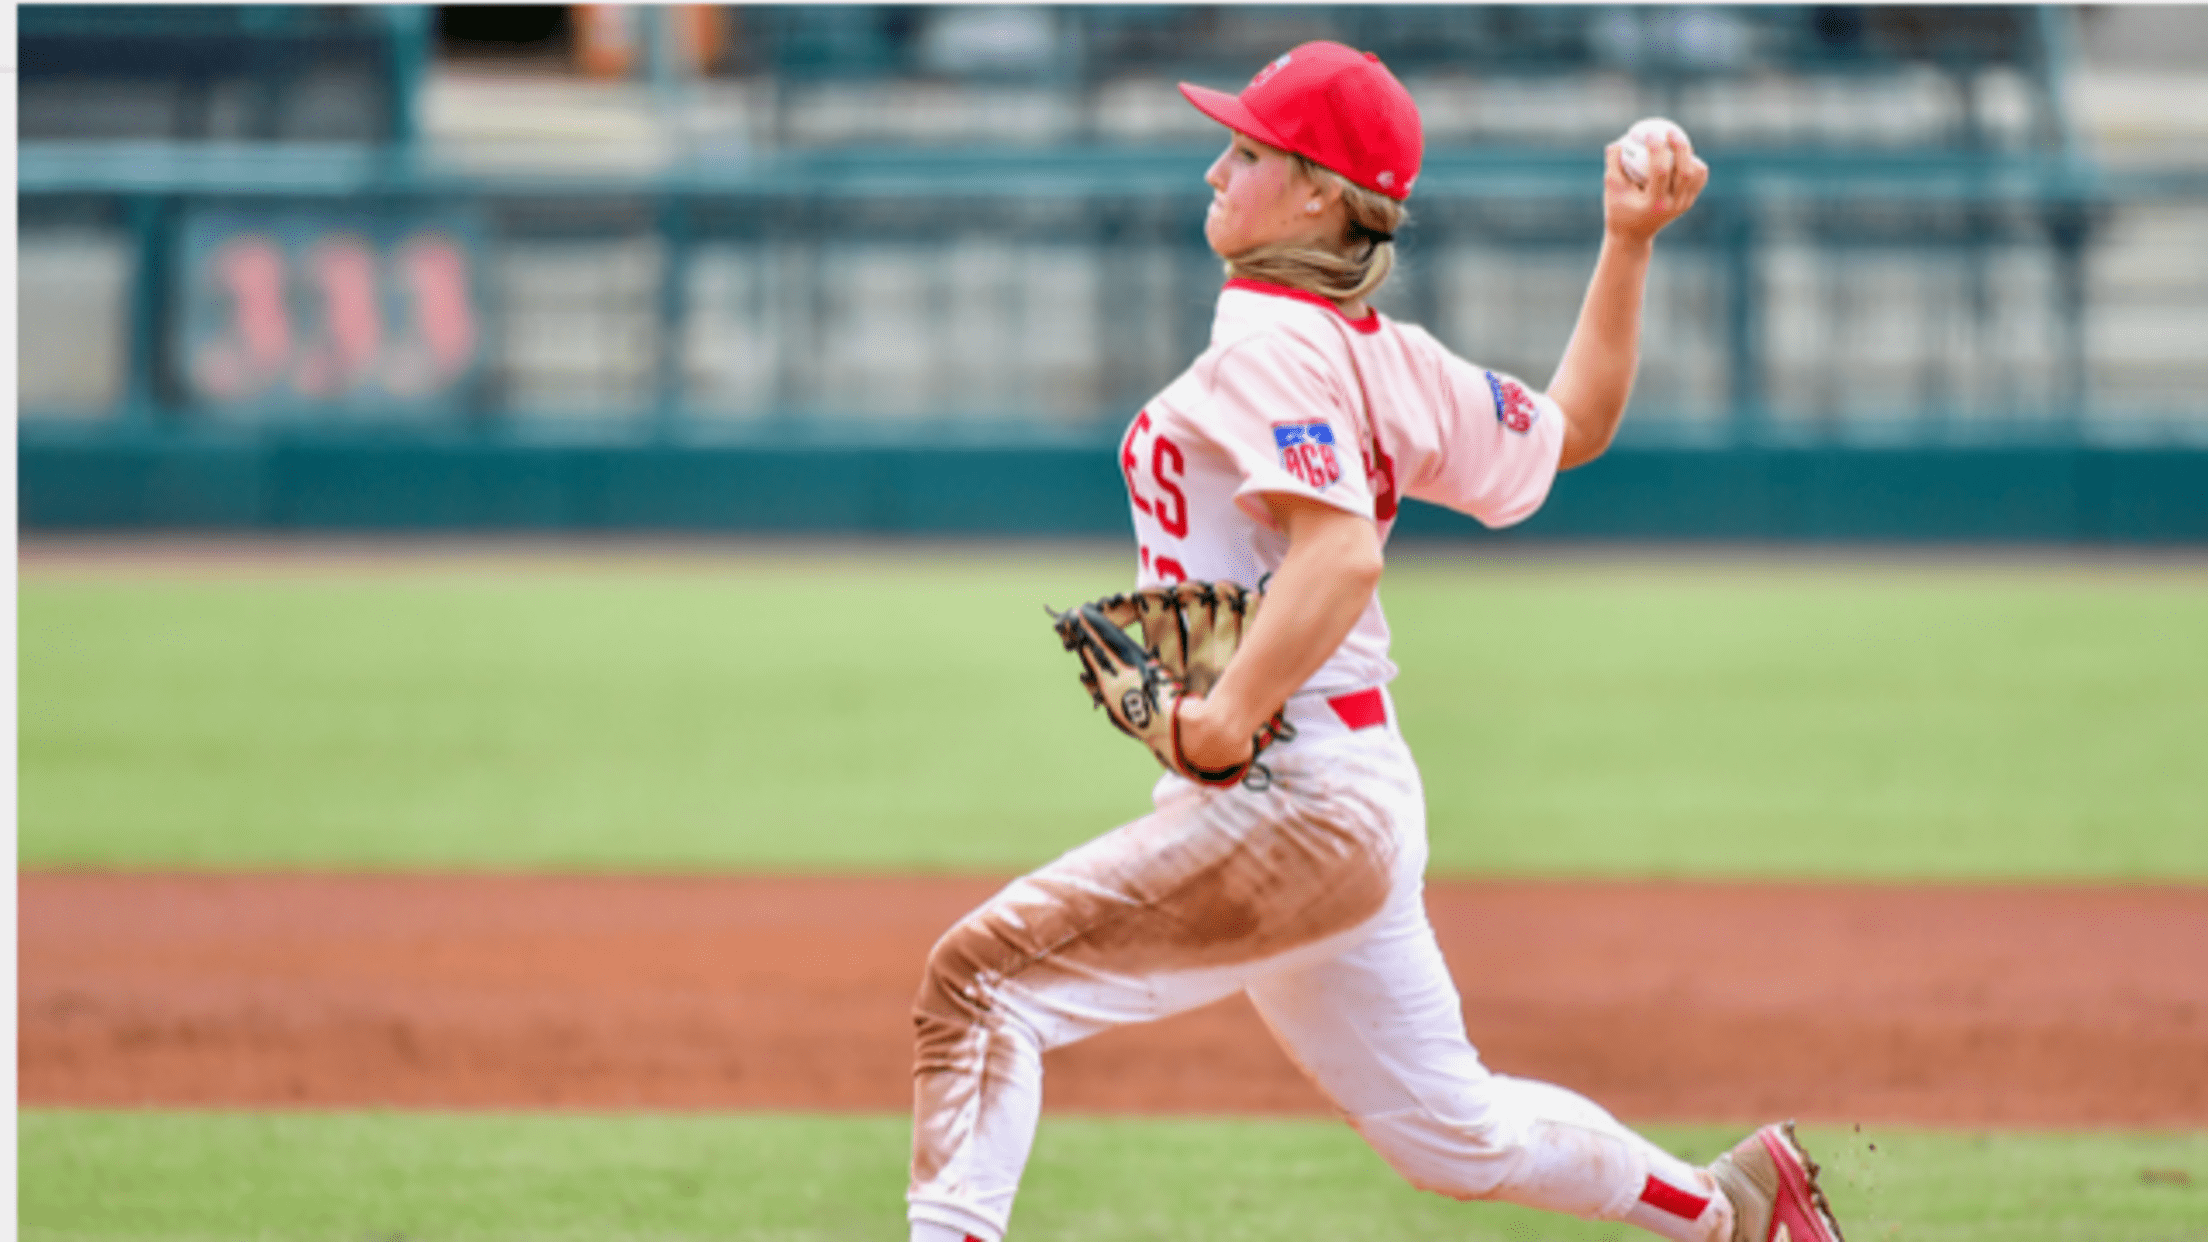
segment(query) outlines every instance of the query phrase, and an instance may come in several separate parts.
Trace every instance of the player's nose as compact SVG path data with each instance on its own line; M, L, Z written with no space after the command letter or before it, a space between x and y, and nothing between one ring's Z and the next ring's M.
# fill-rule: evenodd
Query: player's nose
M1224 194L1226 187L1227 158L1231 151L1231 147L1229 152L1222 152L1207 170L1204 179L1205 183L1216 191Z

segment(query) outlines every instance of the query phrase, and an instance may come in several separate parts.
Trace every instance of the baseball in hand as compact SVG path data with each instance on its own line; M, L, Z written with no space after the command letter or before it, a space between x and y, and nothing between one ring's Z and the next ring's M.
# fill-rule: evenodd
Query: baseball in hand
M1684 139L1685 131L1673 121L1658 117L1649 117L1636 122L1620 141L1620 162L1627 177L1637 186L1646 185L1648 177L1651 144L1666 142L1671 134L1676 133Z

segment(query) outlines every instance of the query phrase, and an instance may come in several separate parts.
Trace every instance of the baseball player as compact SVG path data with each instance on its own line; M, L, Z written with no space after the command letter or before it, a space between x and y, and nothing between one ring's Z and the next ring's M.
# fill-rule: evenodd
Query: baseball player
M1138 586L1228 582L1264 594L1216 684L1173 701L1153 810L1016 881L954 926L932 949L916 1004L915 1128L908 1200L912 1242L995 1242L1004 1236L1039 1116L1042 1053L1117 1025L1148 1021L1245 991L1284 1050L1391 1166L1418 1188L1632 1224L1678 1242L1838 1242L1839 1232L1790 1126L1766 1126L1706 1168L1674 1158L1566 1088L1489 1072L1467 1039L1458 996L1424 912L1421 884L1427 851L1421 783L1390 698L1389 630L1375 593L1385 539L1405 494L1452 507L1495 527L1521 521L1543 502L1556 472L1600 455L1619 424L1636 368L1641 298L1655 234L1692 205L1709 173L1680 132L1648 147L1638 183L1614 143L1606 152L1605 235L1579 321L1546 393L1458 358L1422 329L1377 315L1366 302L1387 276L1423 149L1413 100L1375 56L1330 43L1307 43L1267 65L1239 95L1182 84L1191 103L1233 133L1210 171L1206 240L1228 265L1209 349L1133 418L1119 449L1137 537ZM1276 712L1290 727L1254 762Z

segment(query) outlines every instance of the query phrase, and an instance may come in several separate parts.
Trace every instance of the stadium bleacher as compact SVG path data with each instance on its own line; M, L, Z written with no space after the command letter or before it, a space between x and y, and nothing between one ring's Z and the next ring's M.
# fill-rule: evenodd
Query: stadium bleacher
M1219 270L1201 242L1202 172L1218 136L1171 88L1182 77L1229 87L1295 40L1333 37L1381 52L1423 103L1431 146L1399 277L1383 301L1488 364L1543 380L1569 326L1600 224L1593 189L1599 147L1640 114L1678 117L1717 169L1704 206L1678 228L1654 279L1631 441L1651 446L2202 444L2208 431L2208 145L2182 108L2158 128L2126 94L2127 75L2198 80L2153 60L2194 26L2141 38L2125 24L2173 20L2040 6L780 6L622 10L618 29L583 7L36 6L20 17L20 431L26 445L369 429L387 435L682 441L751 436L1101 437L1200 347Z

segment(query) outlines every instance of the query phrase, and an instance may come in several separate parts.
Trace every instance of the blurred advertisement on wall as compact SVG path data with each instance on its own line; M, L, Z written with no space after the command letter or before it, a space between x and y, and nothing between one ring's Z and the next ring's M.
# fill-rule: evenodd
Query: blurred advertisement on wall
M191 212L182 227L174 334L178 371L194 402L214 414L263 414L288 407L312 408L321 416L369 416L444 411L461 402L482 375L486 355L480 224L469 212L446 209L369 211L340 208L291 207L258 210L216 205Z

